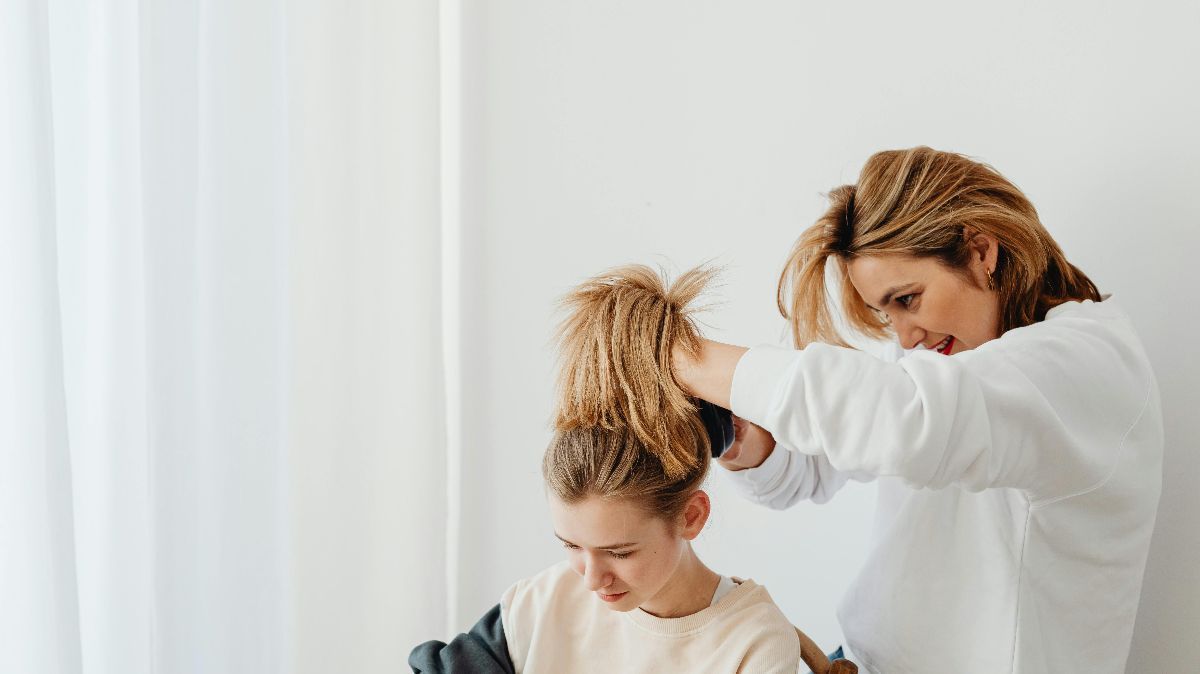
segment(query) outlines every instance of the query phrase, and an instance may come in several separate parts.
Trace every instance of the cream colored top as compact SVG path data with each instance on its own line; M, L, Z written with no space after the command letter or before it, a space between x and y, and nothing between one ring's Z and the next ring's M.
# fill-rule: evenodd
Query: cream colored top
M581 578L564 562L511 586L501 599L501 615L509 652L516 672L525 674L598 673L704 672L713 674L797 672L800 664L800 644L795 629L771 599L765 588L751 580L733 579L739 583L712 606L682 618L658 618L638 608L624 613L610 610L586 588Z

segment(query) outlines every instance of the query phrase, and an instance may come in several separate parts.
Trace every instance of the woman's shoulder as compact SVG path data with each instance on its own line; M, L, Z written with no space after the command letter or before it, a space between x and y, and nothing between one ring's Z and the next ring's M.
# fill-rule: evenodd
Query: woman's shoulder
M1065 330L1073 330L1085 325L1103 325L1124 330L1132 330L1132 322L1118 301L1110 295L1104 295L1101 301L1086 300L1080 301L1074 300L1061 303L1048 309L1043 319L1028 326L1013 329L1002 335L1002 339L1012 336L1029 336L1048 331Z
M1052 367L1056 364L1068 365L1075 368L1088 367L1111 374L1116 370L1125 370L1133 380L1143 381L1152 376L1148 355L1131 319L1114 299L1106 299L1100 302L1086 301L1067 302L1050 309L1043 321L1008 331L998 339L980 347L980 352L994 351L1043 362Z

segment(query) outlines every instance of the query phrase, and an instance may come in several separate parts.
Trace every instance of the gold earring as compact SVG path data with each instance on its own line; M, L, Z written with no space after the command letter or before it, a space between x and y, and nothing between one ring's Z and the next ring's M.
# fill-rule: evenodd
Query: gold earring
M992 275L994 270L988 270L987 275L987 286L989 291L995 291L995 285L994 280Z

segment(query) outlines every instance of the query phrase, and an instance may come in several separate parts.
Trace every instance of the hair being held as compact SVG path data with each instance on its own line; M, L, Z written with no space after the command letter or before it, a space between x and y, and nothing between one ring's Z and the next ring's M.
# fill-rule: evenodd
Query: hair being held
M707 475L710 453L707 435L692 400L672 373L672 351L676 346L696 354L701 340L691 306L717 273L707 266L692 269L670 282L649 266L631 265L612 269L580 284L563 298L562 307L567 313L557 332L560 365L555 420L555 435L543 459L543 473L548 487L564 502L576 502L591 496L635 498L652 512L664 516L675 516Z

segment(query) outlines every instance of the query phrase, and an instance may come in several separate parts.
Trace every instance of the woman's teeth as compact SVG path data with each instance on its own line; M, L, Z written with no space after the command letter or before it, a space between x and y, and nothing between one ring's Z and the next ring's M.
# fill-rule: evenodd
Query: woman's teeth
M948 336L941 341L938 345L934 347L936 351L944 354L948 352L952 345L954 341L954 336Z

